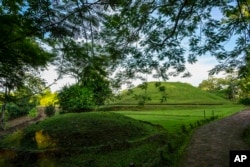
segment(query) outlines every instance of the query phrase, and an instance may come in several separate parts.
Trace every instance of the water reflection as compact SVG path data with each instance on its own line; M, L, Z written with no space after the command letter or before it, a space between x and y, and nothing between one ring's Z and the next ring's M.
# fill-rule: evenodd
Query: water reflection
M38 149L42 149L51 148L55 147L56 145L55 141L49 136L47 132L45 132L42 130L35 132L35 138L37 145Z

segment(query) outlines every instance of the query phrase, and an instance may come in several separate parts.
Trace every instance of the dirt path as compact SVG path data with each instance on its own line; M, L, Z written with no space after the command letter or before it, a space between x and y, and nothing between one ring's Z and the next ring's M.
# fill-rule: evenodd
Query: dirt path
M188 146L179 166L182 167L229 167L229 150L250 150L250 147L245 144L242 139L241 136L245 127L250 125L250 110L246 110L241 112L240 112L231 116L211 123L207 125L203 126L196 130L191 139L189 146Z
M37 122L42 120L46 117L42 108L38 108L38 113L37 117L34 118L27 116L20 117L10 121L6 122L6 129L4 130L0 130L0 139L4 136L8 134L13 133L13 132L28 126L29 125Z

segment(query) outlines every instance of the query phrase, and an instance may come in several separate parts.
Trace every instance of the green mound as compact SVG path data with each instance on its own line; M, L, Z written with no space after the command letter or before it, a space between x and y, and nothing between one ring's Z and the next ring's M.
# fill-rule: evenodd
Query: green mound
M167 144L167 133L162 127L156 126L140 121L135 120L119 114L103 112L91 112L89 113L67 114L56 116L24 129L6 137L0 141L0 166L86 166L127 166L132 162L142 165L146 163L155 163L159 156L158 152L161 147ZM155 155L151 156L153 152Z
M130 90L126 90L121 93L121 99L115 102L116 105L121 105L138 104L138 103L141 99L140 97L145 95L151 99L146 101L145 105L146 104L151 104L155 105L164 104L181 104L185 105L188 104L192 105L201 104L207 105L216 104L226 104L230 103L229 101L212 93L206 92L189 84L185 83L177 82L160 82L160 85L156 86L157 83L159 84L159 82L149 82L147 84L147 90L143 89L142 90L142 85L138 85L138 86ZM162 102L161 99L162 101L163 96L166 96L166 100ZM165 91L160 91L161 88L165 89Z

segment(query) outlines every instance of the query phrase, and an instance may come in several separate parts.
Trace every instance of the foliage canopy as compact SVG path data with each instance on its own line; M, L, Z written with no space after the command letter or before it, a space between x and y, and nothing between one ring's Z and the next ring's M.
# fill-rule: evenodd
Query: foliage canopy
M22 76L30 70L45 66L53 58L39 43L45 44L57 53L58 71L62 74L67 74L73 70L76 77L82 81L88 80L88 74L90 70L97 76L108 80L111 75L115 80L115 85L130 82L130 78L145 79L144 74L152 74L157 78L167 79L171 76L175 76L181 74L185 77L190 75L186 68L186 63L196 63L198 56L207 55L215 56L220 62L211 72L212 74L224 70L229 72L236 69L240 69L240 74L249 75L250 17L249 0L224 0L220 1L206 0L151 0L147 1L141 0L136 1L130 0L95 0L91 1L73 0L41 0L37 2L30 0L19 0L14 2L10 0L0 0L0 33L4 35L0 39L0 87L7 86L11 89L22 84ZM231 46L231 50L225 49L225 44L233 38L236 42ZM69 65L74 68L61 68L64 61L68 63L75 62ZM219 17L213 17L217 11Z
M62 46L60 43L67 37L73 39L77 39L81 38L83 43L91 43L90 52L95 52L93 45L102 44L103 48L103 53L109 53L110 60L113 67L122 67L122 72L116 76L131 77L138 77L137 73L155 73L155 77L161 77L166 80L171 75L175 76L182 72L184 76L190 76L185 67L185 63L196 63L197 56L209 54L217 58L222 62L210 73L215 73L221 70L231 70L235 68L243 68L246 64L247 58L249 54L249 22L250 24L249 0L229 0L225 1L199 0L184 0L176 1L168 0L132 1L118 0L120 1L106 0L83 1L77 0L65 0L61 1L55 0L48 1L44 0L35 3L30 0L19 0L14 3L10 0L1 0L1 20L10 23L13 19L20 30L14 36L1 42L1 49L11 43L15 43L23 40L30 36L34 36L41 39L45 39L52 46ZM225 43L232 38L237 39L233 49L229 51L224 48ZM213 12L218 11L220 17L215 18Z

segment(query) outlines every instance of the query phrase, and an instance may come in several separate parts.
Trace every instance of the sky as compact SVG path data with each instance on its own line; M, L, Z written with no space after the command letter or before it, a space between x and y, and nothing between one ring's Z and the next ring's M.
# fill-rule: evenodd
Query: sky
M218 64L217 60L213 57L209 56L203 56L198 58L198 61L194 64L186 64L187 69L188 69L192 76L187 78L183 78L179 76L175 77L171 77L168 81L169 82L181 82L188 83L192 85L197 87L202 81L208 79L209 75L208 76L209 70L210 70L217 64ZM42 78L46 79L47 85L48 85L54 82L55 79L57 79L57 73L54 66L49 66L47 70L41 73ZM58 81L53 85L51 86L51 90L54 92L60 90L63 86L68 84L69 85L74 83L76 81L72 78L68 77L64 77L64 78ZM152 77L148 77L148 81L156 81ZM137 85L141 82L135 82L134 85ZM223 75L221 74L217 76L214 77L220 77Z
M46 85L52 85L50 84L54 83L50 88L52 92L58 91L59 90L65 85L69 85L75 83L75 80L73 78L67 77L62 77L64 78L57 81L55 83L55 79L56 81L58 77L58 75L56 71L56 67L54 66L48 66L46 71L41 72L41 78L45 79L46 83Z
M184 78L180 77L173 77L168 81L177 81L181 82L188 83L194 86L198 86L202 81L208 79L209 75L209 70L210 70L215 67L218 63L216 59L214 57L208 56L203 56L202 58L201 56L195 64L187 64L186 66L187 70L191 73L191 77ZM215 77L220 77L223 75L221 74L217 75L213 76Z

